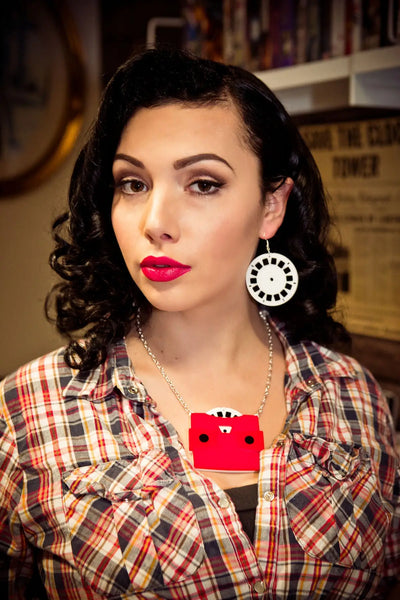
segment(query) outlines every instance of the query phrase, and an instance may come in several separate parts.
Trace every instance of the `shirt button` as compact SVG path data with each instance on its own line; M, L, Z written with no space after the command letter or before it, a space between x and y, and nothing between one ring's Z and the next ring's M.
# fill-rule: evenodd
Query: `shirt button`
M275 496L275 495L272 491L268 491L264 493L264 499L268 502L272 502L274 500Z
M261 580L259 581L258 581L254 584L253 588L255 592L260 594L265 592L266 588L265 582Z
M230 504L228 498L225 496L221 497L220 496L218 503L220 507L221 508L226 509L224 508L228 508L229 504Z
M319 384L317 380L312 379L307 382L307 383L310 389L313 390L317 389L319 386Z

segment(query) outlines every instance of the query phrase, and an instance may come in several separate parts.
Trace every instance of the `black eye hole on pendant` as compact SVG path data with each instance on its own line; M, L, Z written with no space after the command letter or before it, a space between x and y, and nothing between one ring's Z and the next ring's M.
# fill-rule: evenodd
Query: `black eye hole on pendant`
M254 441L255 441L253 436L248 435L248 436L245 437L245 442L250 445L254 443Z
M203 433L204 434L200 434L199 439L200 441L204 443L208 441L209 441L209 437L208 435Z

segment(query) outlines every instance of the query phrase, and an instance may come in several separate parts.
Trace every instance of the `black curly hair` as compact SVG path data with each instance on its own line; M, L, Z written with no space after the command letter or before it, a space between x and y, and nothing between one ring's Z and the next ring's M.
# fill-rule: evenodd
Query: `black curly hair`
M50 265L63 280L54 286L46 300L46 311L49 319L55 321L58 331L70 339L64 356L70 366L84 370L96 367L105 360L109 345L128 333L137 307L141 308L145 318L151 313L151 307L131 278L118 246L111 223L111 208L113 196L112 164L122 131L129 120L139 108L175 103L203 106L233 102L242 118L248 145L260 159L263 192L272 190L289 176L294 182L283 223L271 243L271 250L287 255L295 264L299 273L299 287L293 298L284 305L271 308L269 313L283 321L292 340L309 339L329 346L347 337L347 331L330 315L336 303L337 283L334 262L327 249L327 238L330 222L324 191L318 169L307 147L289 115L273 93L255 76L241 68L194 57L182 51L153 49L134 56L119 68L105 89L96 121L74 167L69 190L69 209L54 221L53 232L56 245L50 257ZM256 253L264 252L261 244Z

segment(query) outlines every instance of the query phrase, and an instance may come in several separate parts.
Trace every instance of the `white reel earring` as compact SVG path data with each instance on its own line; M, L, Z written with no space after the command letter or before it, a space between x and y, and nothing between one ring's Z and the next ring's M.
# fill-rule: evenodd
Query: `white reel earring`
M249 293L257 302L266 306L278 306L283 304L290 300L296 292L298 285L298 273L296 268L292 261L285 256L279 253L271 253L268 240L266 240L267 253L257 256L250 264L246 273L246 285Z

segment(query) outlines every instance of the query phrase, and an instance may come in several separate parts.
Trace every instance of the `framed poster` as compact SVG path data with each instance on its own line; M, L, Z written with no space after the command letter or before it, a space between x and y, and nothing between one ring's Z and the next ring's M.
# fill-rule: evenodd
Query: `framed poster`
M53 172L73 147L81 127L85 95L85 80L82 54L74 22L65 2L54 0L5 0L0 9L0 107L0 196L7 196L22 193L36 186Z
M400 340L400 117L387 118L319 125L308 125L300 127L300 131L308 144L319 167L328 195L335 226L332 232L332 250L335 257L339 280L339 306L342 310L346 326L353 333L396 341Z

